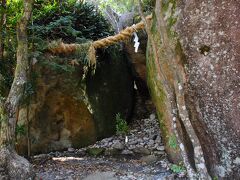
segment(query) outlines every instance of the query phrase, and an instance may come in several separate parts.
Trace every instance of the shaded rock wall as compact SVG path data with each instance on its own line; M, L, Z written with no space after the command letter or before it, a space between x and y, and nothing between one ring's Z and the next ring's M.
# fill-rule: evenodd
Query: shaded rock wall
M149 92L147 87L146 78L146 55L147 37L147 33L144 31L138 31L137 34L139 38L140 46L139 44L138 52L135 52L134 41L133 42L134 37L127 41L121 44L121 46L124 52L127 56L132 66L131 68L135 83L140 94L146 97L149 97ZM107 6L105 15L109 22L114 28L116 34L118 33L127 27L129 27L136 23L140 21L140 17L136 17L136 12L129 12L118 15L111 7Z
M84 80L83 77L84 71L82 65L73 67L67 65L74 57L70 56L57 58L47 55L43 56L34 67L33 71L36 77L34 82L36 87L36 92L28 108L24 107L20 109L18 124L22 126L27 130L27 119L29 119L30 131L31 149L32 153L39 153L65 149L69 147L77 148L88 145L99 139L112 135L115 131L115 115L120 112L122 118L128 118L132 109L132 100L133 84L127 63L124 57L117 51L112 49L111 54L107 52L99 54L98 62L96 71L94 75L89 72ZM26 134L18 137L18 141L17 148L20 153L27 153L27 139Z
M134 76L134 80L136 84L137 88L141 95L145 97L149 97L149 93L147 85L146 68L146 56L147 40L147 36L146 32L142 31L141 31L137 33L137 34L139 38L140 45L137 52L135 52L134 42L133 39L128 41L129 42L125 42L123 46L123 49L127 56L129 60L129 61L132 65L132 71Z
M239 44L240 38L240 14L238 13L240 9L240 2L236 1L206 1L190 0L192 1L163 1L162 11L166 25L164 28L167 31L168 45L162 43L163 34L157 30L159 27L155 17L152 26L152 30L155 41L158 46L158 55L168 81L172 84L173 71L166 65L169 60L169 48L173 53L175 58L179 58L179 64L178 68L184 68L184 75L186 82L183 87L185 92L185 100L191 123L197 135L203 150L204 156L209 172L212 177L217 177L220 179L238 179L240 172L240 153L239 149L240 145L240 112L239 108L240 100L240 78L239 74L240 68L240 48ZM171 138L174 134L170 125L172 109L169 106L169 102L162 88L163 80L159 77L155 67L157 66L152 52L149 48L147 65L148 71L148 81L152 96L157 108L163 131L167 151L173 160L181 159L180 154L171 147ZM191 145L187 139L184 144L188 152L188 158L192 159L192 155ZM188 138L184 134L184 130L179 122L178 129L184 141Z

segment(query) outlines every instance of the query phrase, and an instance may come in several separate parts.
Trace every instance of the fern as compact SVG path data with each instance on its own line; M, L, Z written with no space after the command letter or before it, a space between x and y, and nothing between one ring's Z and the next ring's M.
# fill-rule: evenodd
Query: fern
M126 120L122 119L120 113L119 113L117 114L116 115L116 130L117 134L124 135L126 135L127 134L129 130Z

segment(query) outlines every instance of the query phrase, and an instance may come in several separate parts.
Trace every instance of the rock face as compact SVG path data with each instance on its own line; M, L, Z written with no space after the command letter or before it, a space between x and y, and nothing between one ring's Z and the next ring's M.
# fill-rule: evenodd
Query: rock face
M124 50L129 60L132 64L132 67L134 76L134 80L139 91L141 95L148 97L149 95L148 87L147 87L146 68L146 55L147 39L147 35L145 32L141 31L137 33L137 34L139 38L140 45L137 52L135 52L134 41L129 41L124 43Z
M144 31L140 31L136 33L138 35L140 44L137 52L135 52L134 42L134 38L128 41L125 41L122 45L122 47L132 65L132 71L134 79L136 85L138 90L142 96L149 97L149 93L146 81L146 57L147 37L147 33ZM135 23L139 22L141 20L138 18L134 18L134 17L136 13L132 12L129 12L122 14L119 16L108 6L106 9L107 13L106 17L107 17L110 24L114 27L115 31L116 34L127 27L131 26Z
M186 104L191 123L200 141L209 173L213 178L226 179L238 179L240 172L240 153L239 149L240 145L240 72L240 45L240 13L240 1L210 1L204 0L200 1L194 0L192 1L172 1L163 3L162 10L166 26L161 28L167 32L168 44L161 43L162 38L159 34L164 35L156 29L158 29L158 24L155 17L152 26L152 30L155 41L158 42L158 51L159 61L163 64L163 68L169 81L171 81L171 73L164 63L168 61L169 53L168 49L173 49L175 56L180 59L178 68L184 68L186 81L184 88ZM180 158L179 152L171 147L171 138L174 139L174 134L170 125L172 109L168 106L168 100L162 89L163 83L163 79L159 78L155 69L156 63L150 50L147 64L148 68L148 80L151 93L156 105L163 130L166 149L172 160L176 160ZM191 148L186 142L185 146L188 150L189 154L188 158L192 159ZM177 127L182 132L184 140L184 129L179 126Z
M131 112L132 106L132 101L133 83L130 74L128 70L127 63L122 55L114 50L110 53L102 53L99 58L95 74L87 73L83 80L84 72L82 65L72 67L68 64L73 57L56 58L46 55L34 65L33 71L36 75L34 81L36 92L30 103L29 107L22 107L19 112L18 126L23 128L27 131L27 119L29 119L31 148L31 153L39 153L65 149L71 147L78 148L93 143L97 140L112 135L115 131L115 117L117 113L121 114L122 118L128 118ZM19 135L17 148L20 153L26 153L27 149L27 137L26 133L23 135Z

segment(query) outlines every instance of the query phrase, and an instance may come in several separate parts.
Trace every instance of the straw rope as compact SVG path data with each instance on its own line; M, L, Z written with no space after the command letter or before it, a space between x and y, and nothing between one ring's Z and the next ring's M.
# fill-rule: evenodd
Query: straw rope
M89 51L93 51L93 49L102 48L115 44L119 42L122 42L129 39L132 35L133 33L143 29L145 28L144 21L143 23L142 21L137 24L130 27L128 27L120 32L119 34L112 36L107 37L93 42L91 46ZM66 44L62 42L58 44L59 45L49 47L48 50L54 54L58 54L62 53L65 54L69 54L73 53L77 50L78 46L81 46L81 44ZM152 15L150 15L146 17L146 20L150 20L152 19Z

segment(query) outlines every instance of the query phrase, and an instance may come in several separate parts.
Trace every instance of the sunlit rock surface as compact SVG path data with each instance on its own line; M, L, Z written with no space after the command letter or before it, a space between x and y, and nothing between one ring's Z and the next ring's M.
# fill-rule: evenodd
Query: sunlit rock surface
M214 1L209 1L205 0L199 1L195 0L193 1L176 1L164 2L163 10L170 44L171 47L175 47L175 53L178 57L182 51L180 66L184 68L186 73L187 83L184 88L187 101L187 107L189 111L191 121L199 139L204 152L204 156L211 176L220 179L238 179L240 172L240 165L239 161L240 155L240 56L240 13L240 2L232 0ZM158 77L155 69L156 65L153 60L153 54L149 54L147 65L148 69L148 80L152 96L156 105L163 130L166 149L171 158L176 161L179 156L170 145L172 134L171 128L169 124L169 113L173 111L166 104L167 99L161 90L161 86L156 85L163 81ZM164 48L161 42L161 38L157 29L156 19L154 18L152 29L156 41L158 41L158 56L163 63L169 61L164 54ZM170 82L171 80L171 71L165 69L167 73ZM178 48L179 44L181 48Z
M29 119L30 131L31 153L47 152L65 149L69 147L77 148L88 145L99 139L112 135L115 131L115 118L117 113L120 113L122 118L126 119L130 115L132 108L132 100L133 84L126 60L118 51L112 50L111 53L106 52L99 54L97 67L94 75L91 75L91 72L87 73L85 79L83 79L83 65L72 67L68 65L73 58L64 57L57 60L48 55L45 56L34 65L35 78L33 81L36 90L35 94L32 98L29 108L25 107L20 109L18 122L18 126L24 129L24 133L18 133L18 141L17 148L20 153L27 153L27 119ZM50 64L55 61L62 62L57 64ZM66 60L67 64L63 64Z

